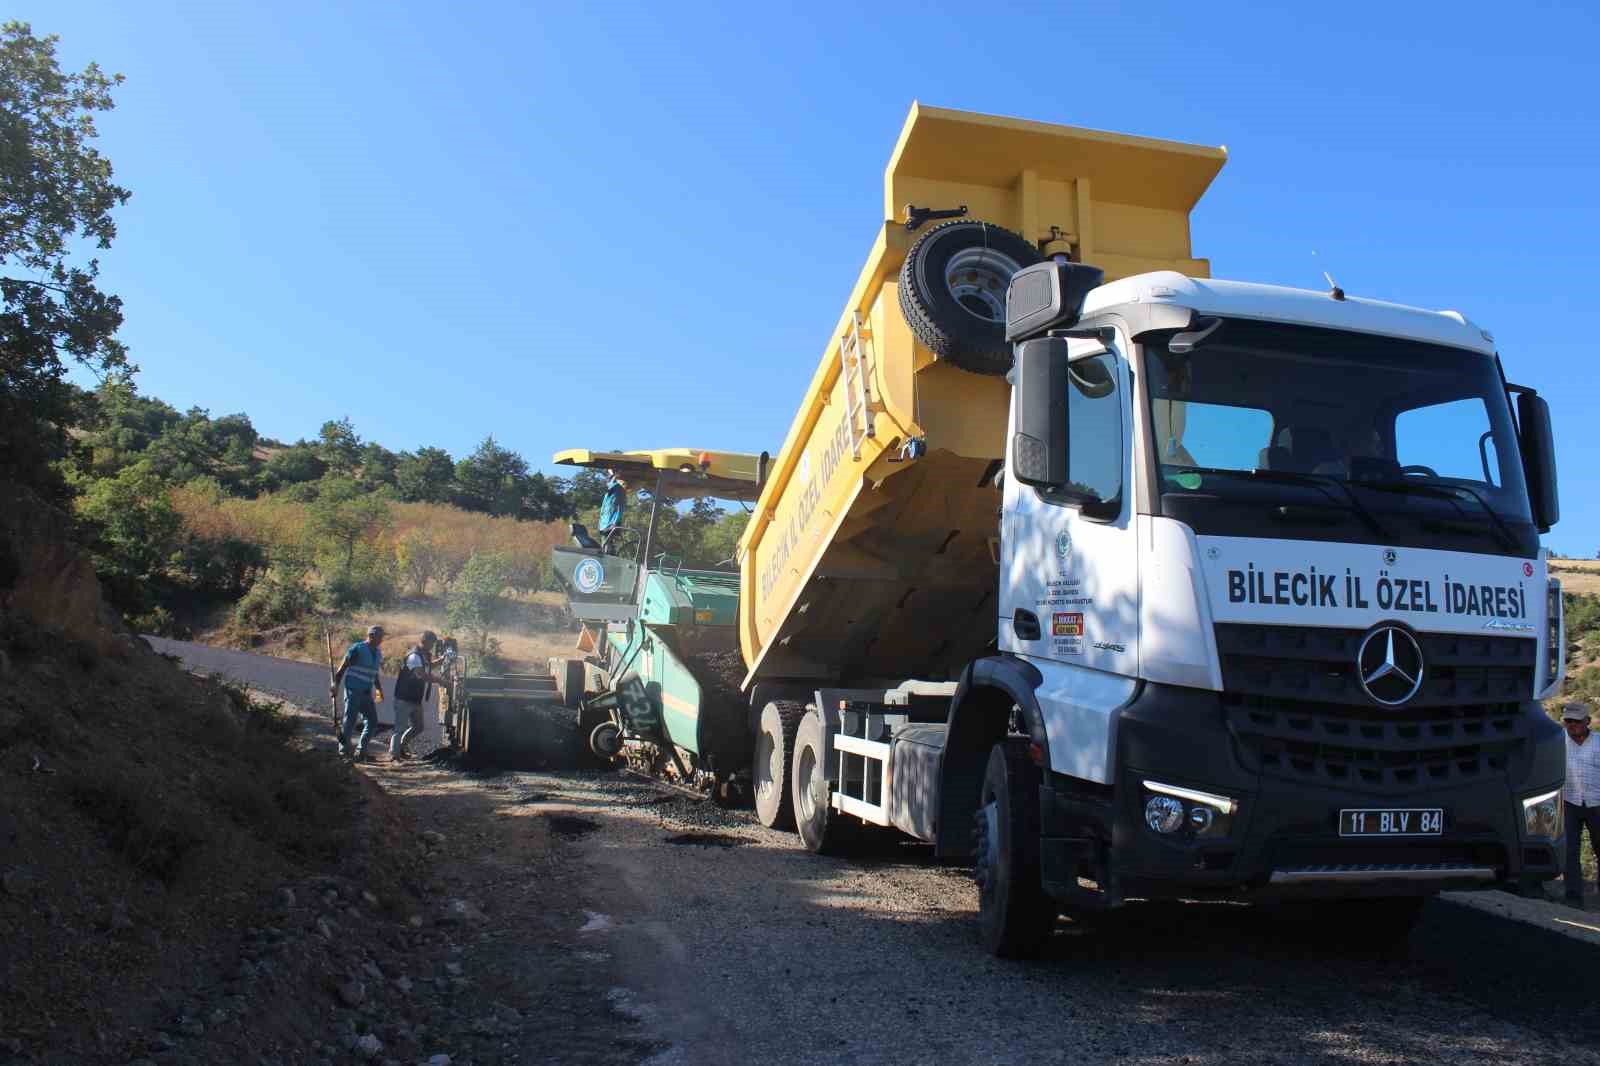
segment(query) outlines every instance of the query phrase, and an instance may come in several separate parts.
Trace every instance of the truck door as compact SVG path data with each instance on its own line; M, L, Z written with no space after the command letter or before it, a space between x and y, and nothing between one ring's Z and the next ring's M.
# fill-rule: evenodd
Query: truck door
M1069 415L1069 486L1062 492L1044 492L1007 476L1003 495L999 647L1035 661L1046 675L1040 698L1050 689L1062 729L1081 741L1082 766L1062 766L1066 752L1050 752L1058 770L1106 781L1109 740L1106 728L1110 711L1126 700L1132 679L1137 675L1138 557L1133 516L1132 393L1125 344L1120 339L1108 346L1092 340L1071 341L1066 403Z

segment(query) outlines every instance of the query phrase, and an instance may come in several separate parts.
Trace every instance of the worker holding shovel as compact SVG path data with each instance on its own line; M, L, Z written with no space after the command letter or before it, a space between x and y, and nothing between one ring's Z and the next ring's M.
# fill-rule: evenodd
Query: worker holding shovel
M338 746L341 754L349 753L353 762L365 758L366 744L376 724L377 716L375 700L383 699L380 676L382 661L381 646L385 631L379 624L368 627L366 641L352 644L334 673L330 683L330 691L334 691L342 679L344 687L345 707L344 722L338 732ZM359 717L362 723L359 739L352 745L349 740Z

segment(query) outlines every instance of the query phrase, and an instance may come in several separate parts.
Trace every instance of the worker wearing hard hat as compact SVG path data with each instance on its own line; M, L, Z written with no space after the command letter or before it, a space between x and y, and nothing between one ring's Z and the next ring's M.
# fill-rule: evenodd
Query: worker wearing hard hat
M1590 728L1591 712L1587 704L1576 702L1564 705L1561 717L1567 736L1566 778L1563 793L1566 845L1565 881L1567 902L1579 907L1583 906L1583 877L1581 863L1581 842L1584 829L1588 830L1591 850L1600 862L1600 742L1595 739Z
M609 554L612 548L611 540L620 527L626 507L627 489L627 480L613 470L607 469L608 479L601 501L599 520L600 541L603 552Z

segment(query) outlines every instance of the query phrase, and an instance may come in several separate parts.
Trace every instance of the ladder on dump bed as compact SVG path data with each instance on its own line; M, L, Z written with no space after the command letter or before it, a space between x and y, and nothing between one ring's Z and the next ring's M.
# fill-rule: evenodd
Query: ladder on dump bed
M878 406L871 396L872 367L869 348L871 337L870 329L860 312L852 312L849 327L840 343L841 372L844 386L845 414L853 460L860 461L863 440L876 437L874 413Z

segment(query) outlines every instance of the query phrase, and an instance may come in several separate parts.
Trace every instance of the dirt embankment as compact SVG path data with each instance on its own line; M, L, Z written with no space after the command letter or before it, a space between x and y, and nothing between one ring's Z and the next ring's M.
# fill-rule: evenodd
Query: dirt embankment
M412 876L397 852L372 848L373 835L356 833L358 811L381 803L361 778L304 750L294 735L295 722L241 690L191 676L124 630L103 603L92 570L70 541L67 519L21 489L5 485L0 496L0 742L0 989L0 1056L47 1062L119 1061L207 1028L243 1031L273 1047L280 1013L269 1002L213 1006L214 1023L198 1017L185 997L198 978L236 964L241 937L278 886L314 875L343 876L399 896Z
M587 955L566 856L584 820L532 817L532 803L482 788L470 777L380 760L364 774L335 757L327 710L269 704L232 685L195 676L121 628L101 601L93 573L68 541L69 522L38 501L0 492L0 1022L0 1062L189 1066L225 1062L264 1066L350 1062L529 1062L632 1063L653 1050L632 1021L606 1008L605 968Z

